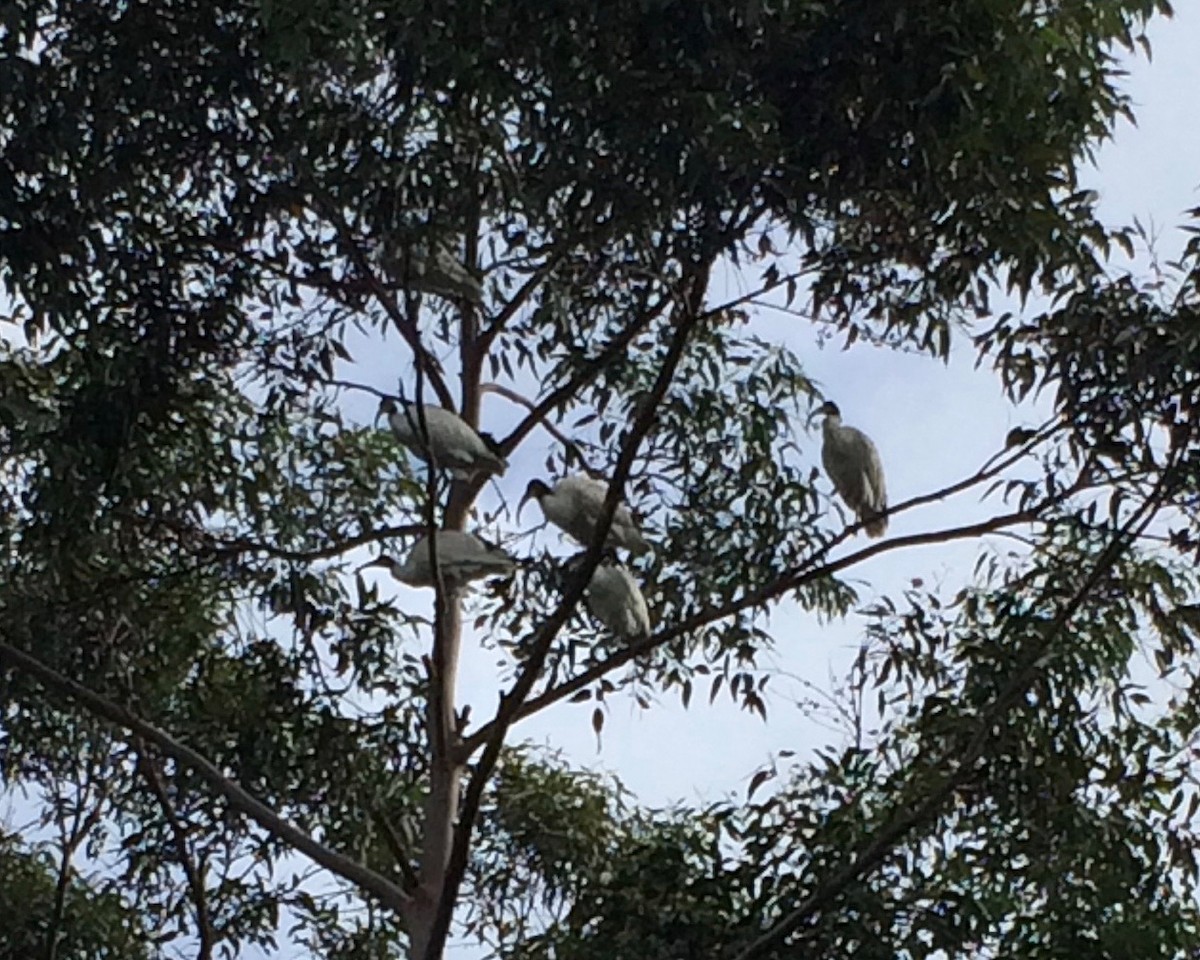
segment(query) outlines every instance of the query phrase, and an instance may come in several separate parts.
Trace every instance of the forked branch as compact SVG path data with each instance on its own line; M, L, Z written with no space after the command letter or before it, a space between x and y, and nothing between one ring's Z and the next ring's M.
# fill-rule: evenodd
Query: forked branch
M422 343L419 329L413 318L400 309L392 293L381 280L368 260L352 230L333 200L318 202L322 213L335 229L344 251L352 261L374 297L412 351L417 368L427 376L440 404L453 411L455 405L438 360Z
M623 356L634 339L648 328L652 323L672 301L667 296L648 307L620 333L607 344L597 357L585 365L570 378L539 401L529 414L499 445L505 454L511 453L521 441L559 405L573 396L583 387L595 379L607 366Z
M136 764L138 772L149 788L168 824L176 851L176 859L183 870L194 905L199 943L196 960L211 960L215 943L215 934L210 917L202 870L191 854L187 840L187 831L180 819L162 781L143 742L135 736L134 743L137 754Z
M554 425L547 416L543 416L538 423L564 447L569 459L573 458L585 472L594 477L602 476L589 465L579 446ZM516 391L495 383L485 383L481 385L481 392L494 393L533 412L537 411L538 405Z

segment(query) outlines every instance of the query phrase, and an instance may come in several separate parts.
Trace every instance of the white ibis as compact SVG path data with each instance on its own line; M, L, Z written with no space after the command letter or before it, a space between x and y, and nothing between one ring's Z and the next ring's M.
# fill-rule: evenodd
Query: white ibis
M478 307L483 305L484 293L482 283L455 255L447 245L436 241L433 245L433 256L429 257L429 247L423 243L413 244L409 249L407 258L400 260L395 264L396 282L409 285L416 290L449 300L465 300Z
M437 563L444 585L449 589L456 589L471 581L508 573L514 569L516 561L500 548L486 543L470 533L452 530L438 530L436 534ZM387 568L396 579L412 587L427 587L435 584L427 535L417 542L402 563L386 554L362 566Z
M827 401L814 415L824 415L823 430L822 463L838 494L863 524L868 536L874 538L884 535L887 527L887 501L885 480L881 460L876 446L862 431L842 424L840 411L836 404Z
M634 578L626 568L610 558L605 558L597 565L583 596L590 613L620 639L628 640L642 639L650 635L651 630L648 606ZM568 570L575 570L582 564L583 556L579 555L568 564Z
M589 545L608 492L608 486L605 482L585 476L578 475L562 478L552 489L544 482L536 479L530 482L518 507L518 517L523 506L530 499L537 500L547 521L558 527L581 544ZM606 547L625 548L635 555L649 551L650 545L641 534L627 505L619 504L616 509L605 542Z
M508 463L490 447L487 439L478 433L455 413L439 406L423 405L424 426L429 440L427 445L416 404L405 404L398 406L392 398L386 397L380 403L379 412L386 414L391 431L397 440L421 460L449 470L455 477L466 478L477 472L500 475L507 469Z

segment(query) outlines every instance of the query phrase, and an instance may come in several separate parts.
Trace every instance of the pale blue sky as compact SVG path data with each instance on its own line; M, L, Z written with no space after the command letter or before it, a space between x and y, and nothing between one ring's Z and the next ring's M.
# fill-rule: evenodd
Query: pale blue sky
M958 349L949 365L860 345L845 353L836 342L820 347L812 327L760 314L754 321L756 332L788 342L826 392L838 401L848 422L870 433L881 450L893 503L938 488L971 473L1001 447L1008 428L1035 418L1006 404L988 370L974 370L970 348ZM612 701L599 752L590 724L591 704L560 705L516 727L513 736L563 750L575 763L616 773L643 803L655 805L712 800L731 793L742 795L753 771L780 748L804 752L831 739L830 733L787 702L800 691L786 680L774 685L768 724L722 699L711 707L700 690L686 712L673 696L645 712L622 696ZM1158 20L1150 31L1155 61L1131 60L1129 84L1139 125L1122 124L1086 180L1101 193L1103 214L1110 223L1125 223L1137 216L1162 228L1161 250L1168 255L1180 249L1182 211L1200 204L1200 17L1194 4L1182 5L1175 20ZM779 669L825 686L831 673L843 673L857 648L861 621L821 626L784 605L772 615ZM864 599L902 589L912 577L957 585L977 554L975 543L908 549L856 567ZM498 693L493 655L468 639L461 662L460 702L472 704L475 722L483 722L494 708ZM957 523L990 511L973 492L949 503L934 505L896 517L888 534L912 533ZM394 338L346 375L386 388L409 366ZM548 437L536 432L501 484L506 497L514 503L530 476L540 475ZM501 434L521 413L500 397L486 399L484 427ZM375 406L364 397L350 397L346 406L350 415L369 421ZM809 458L818 464L819 435L799 433ZM475 956L475 950L460 949L455 956ZM413 602L428 602L422 593L412 593ZM525 513L525 527L538 511Z

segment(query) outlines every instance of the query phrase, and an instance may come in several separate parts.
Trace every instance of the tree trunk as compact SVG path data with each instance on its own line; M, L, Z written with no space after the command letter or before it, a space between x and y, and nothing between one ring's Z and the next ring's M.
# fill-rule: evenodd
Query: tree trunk
M457 759L459 735L456 719L455 688L462 627L461 599L457 592L448 592L445 598L445 608L440 634L434 642L441 647L439 656L435 654L431 676L431 693L427 714L427 727L429 739L429 791L426 798L423 820L423 834L418 875L419 885L406 918L410 935L409 957L418 960L426 956L430 933L444 885L446 869L453 840L460 800L463 766Z

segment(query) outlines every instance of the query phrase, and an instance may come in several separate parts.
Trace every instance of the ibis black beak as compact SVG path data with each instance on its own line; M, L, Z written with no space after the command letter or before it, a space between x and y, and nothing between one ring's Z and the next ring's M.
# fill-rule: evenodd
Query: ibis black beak
M524 506L530 499L538 499L547 495L551 492L544 482L536 479L529 482L524 494L519 502L516 515L518 522Z
M830 402L826 401L809 416L808 421L808 426L811 427L813 421L820 417L831 415L835 415L839 413L838 407Z

